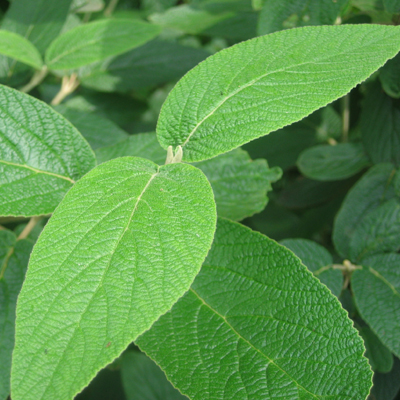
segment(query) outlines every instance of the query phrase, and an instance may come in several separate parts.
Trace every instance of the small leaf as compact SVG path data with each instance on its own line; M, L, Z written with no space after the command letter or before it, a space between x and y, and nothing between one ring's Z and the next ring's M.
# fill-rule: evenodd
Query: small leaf
M268 201L267 192L272 190L271 184L279 179L282 173L279 167L269 169L266 160L258 160L252 161L247 153L239 148L233 151L219 156L209 160L194 164L204 172L212 186L217 206L218 216L224 217L238 221L262 211L265 207Z
M0 129L2 133L0 137L0 215L7 216L32 216L52 213L65 194L72 186L74 182L95 166L94 154L87 143L73 126L46 104L27 95L4 86L0 86Z
M395 192L393 186L393 179L395 175L395 170L392 164L381 164L373 167L360 179L348 193L335 220L333 235L333 239L337 252L344 258L348 258L350 253L350 244L355 231L362 222L363 218L369 213L385 202L395 197Z
M99 164L118 157L131 156L141 157L152 161L160 165L164 163L166 158L166 152L158 143L155 133L138 133L130 136L125 140L110 146L100 148L96 150L96 157Z
M118 356L135 338L146 330L188 290L200 268L213 240L216 218L215 205L211 188L206 178L198 169L186 164L171 164L159 167L151 161L127 156L102 164L80 179L64 198L45 227L31 255L28 271L17 305L16 336L11 383L13 400L40 400L70 399L87 385L98 371Z
M57 38L52 42L47 51L45 59L47 66L51 69L75 69L94 62L102 60L110 56L114 56L125 52L141 45L152 39L159 34L160 30L158 26L150 24L137 20L123 20L125 19L111 20L107 19L93 22L79 26L70 30Z
M349 0L285 0L276 1L274 0L265 0L259 19L258 30L259 35L267 34L287 28L292 28L297 26L318 25L329 25L333 24L345 6L348 4Z
M360 121L360 127L362 135L362 139L365 149L374 164L388 162L400 167L400 108L398 104L383 92L379 82L375 82L370 86L366 96L362 110Z
M0 399L5 400L8 396L10 392L10 376L12 351L14 347L14 338L15 312L17 297L20 291L25 275L25 273L33 244L28 240L22 240L18 241L14 233L6 230L1 230L0 234L0 327L1 331L0 342Z
M342 290L343 280L342 273L338 270L333 269L333 260L331 254L322 246L310 240L300 239L286 239L280 242L280 243L295 253L301 260L306 267L323 283L328 287L335 296L339 297Z
M371 372L366 359L362 356L364 349L360 338L337 300L324 285L320 284L291 252L270 239L236 223L225 220L219 220L215 239L211 250L200 272L188 293L183 297L142 336L135 342L165 371L167 376L178 389L193 400L252 399L323 399L328 397L340 400L352 398L363 399L367 396L370 386Z
M180 78L189 70L205 59L210 54L203 50L184 46L174 42L164 41L155 39L131 51L114 58L82 70L80 75L80 79L83 86L98 90L109 92L116 91L124 93L128 92L133 89L140 89L146 87L153 87L157 85L176 80Z
M82 111L63 106L58 106L54 108L59 112L77 128L82 135L88 142L94 151L98 148L112 145L123 141L128 138L128 134L110 120L94 113Z
M0 54L2 54L33 67L33 68L40 69L43 64L40 54L34 45L22 36L18 34L4 30L0 30Z
M383 88L388 95L395 98L400 98L400 55L398 55L387 62L380 70L379 77ZM377 106L380 104L376 104Z
M127 400L158 400L162 399L169 400L187 400L187 397L183 395L176 389L172 385L167 379L163 371L152 360L142 353L130 351L124 354L122 358L121 367L122 380L126 395Z
M386 373L390 372L393 366L393 356L389 349L387 349L369 327L365 326L360 329L360 334L364 340L366 351L365 356L369 359L372 369L377 372Z
M357 307L362 317L377 335L384 345L390 349L395 355L399 356L400 352L400 338L399 334L400 328L400 254L387 254L385 255L376 255L362 261L362 269L357 269L353 274L351 282L354 295Z
M201 161L233 149L268 133L300 120L312 112L344 95L355 86L364 80L400 50L400 28L374 25L343 25L310 27L288 30L257 38L235 45L212 56L185 75L170 93L162 108L157 127L158 138L163 148L182 146L184 161Z
M302 173L309 178L322 181L330 181L346 179L354 175L364 169L370 163L364 151L362 144L356 143L340 143L334 146L326 145L320 145L312 147L302 152L297 162L297 165Z
M400 248L400 200L394 198L382 204L364 216L354 231L349 247L349 258L356 262L368 256L379 253L392 252L397 252Z

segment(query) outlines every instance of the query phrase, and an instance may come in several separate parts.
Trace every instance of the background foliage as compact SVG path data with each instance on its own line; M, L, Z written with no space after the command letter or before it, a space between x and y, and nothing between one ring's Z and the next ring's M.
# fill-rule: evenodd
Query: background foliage
M370 388L370 366L374 375L369 400L400 400L400 54L400 33L384 28L400 24L400 2L396 0L118 0L1 0L0 5L0 349L0 400L9 398L11 365L13 399L61 398L130 400L235 399L366 398ZM164 164L168 145L183 145L183 163ZM15 309L29 261L29 271L18 304L17 336L15 332ZM283 32L231 47L246 40L279 31ZM316 29L287 30L308 25ZM215 55L190 72L186 73L211 55ZM262 74L267 64L270 74Z

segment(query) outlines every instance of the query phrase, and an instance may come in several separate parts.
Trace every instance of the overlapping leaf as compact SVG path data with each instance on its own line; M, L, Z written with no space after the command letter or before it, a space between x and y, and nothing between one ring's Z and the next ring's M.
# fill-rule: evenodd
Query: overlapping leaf
M400 328L400 254L386 254L384 255L376 255L361 261L362 268L355 271L352 278L352 288L357 306L362 317L377 335L384 345L388 347L393 353L399 356L400 352L400 338L399 334Z
M48 67L52 69L75 69L94 62L102 60L110 56L114 56L125 52L141 45L152 39L160 33L160 28L156 25L149 24L138 20L119 19L117 20L104 20L92 22L72 29L55 39L51 44L46 52L45 60Z
M216 214L212 191L207 179L197 168L184 164L171 164L160 167L148 160L126 157L101 164L76 183L63 200L44 229L32 253L26 278L18 301L16 327L16 343L14 352L11 384L13 400L37 400L70 399L91 381L96 373L121 353L131 341L146 330L188 290L210 247L214 235Z
M185 75L170 93L162 108L157 128L158 139L164 148L182 145L184 161L198 161L210 158L233 149L249 141L297 121L345 94L356 85L364 80L400 50L400 27L344 25L334 26L307 27L283 31L241 43L214 55Z
M29 96L4 86L0 86L0 215L21 216L31 216L52 213L65 194L72 186L74 182L94 167L95 163L94 155L87 143L72 125L47 105Z
M337 300L326 287L320 284L291 252L273 241L236 223L220 219L212 248L200 272L188 293L165 315L135 342L161 366L170 380L180 391L194 400L246 399L323 399L329 397L339 400L351 398L365 398L369 391L371 374L367 361L362 355L364 349L361 340Z

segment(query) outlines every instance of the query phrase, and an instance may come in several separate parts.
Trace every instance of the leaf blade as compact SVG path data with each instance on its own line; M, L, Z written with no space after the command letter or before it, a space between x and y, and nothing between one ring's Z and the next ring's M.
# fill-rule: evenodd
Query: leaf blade
M381 66L389 58L394 57L399 50L398 37L400 31L396 28L386 28L378 26L357 26L343 25L296 28L253 39L224 50L210 57L187 74L170 93L162 108L157 127L158 138L163 148L182 145L184 161L200 161L231 150L249 141L301 119L317 109L342 96ZM342 68L349 70L345 75L341 73ZM366 52L373 55L365 60Z

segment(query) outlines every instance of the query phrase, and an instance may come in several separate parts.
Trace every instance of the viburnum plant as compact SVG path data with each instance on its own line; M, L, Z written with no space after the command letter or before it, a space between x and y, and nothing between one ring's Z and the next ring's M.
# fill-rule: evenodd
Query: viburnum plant
M0 369L0 400L33 400L74 399L104 367L121 372L126 399L311 399L367 399L374 379L373 399L393 400L400 386L399 370L400 342L400 171L399 107L395 99L400 97L399 62L400 28L389 24L341 24L341 14L354 19L361 15L345 1L310 2L253 2L251 13L257 15L259 37L228 41L215 53L189 71L173 86L162 86L177 79L206 56L206 50L187 46L190 41L238 16L222 3L177 6L154 2L139 16L136 2L121 2L118 15L114 0L103 10L103 2L13 0L5 14L0 35L1 61L8 85L0 85ZM330 220L317 228L304 221L306 209L318 210L309 218ZM287 218L290 209L298 209L292 215L310 231L296 231ZM249 155L265 152L279 162L252 161ZM385 14L398 12L394 1L387 1ZM158 60L168 53L171 70ZM264 210L274 181L271 204ZM116 385L109 398L120 398ZM283 30L288 25L315 25ZM351 102L364 96L362 106ZM78 398L91 398L86 389ZM149 130L157 117L156 133ZM255 230L268 233L281 244ZM157 104L163 102L159 116Z

